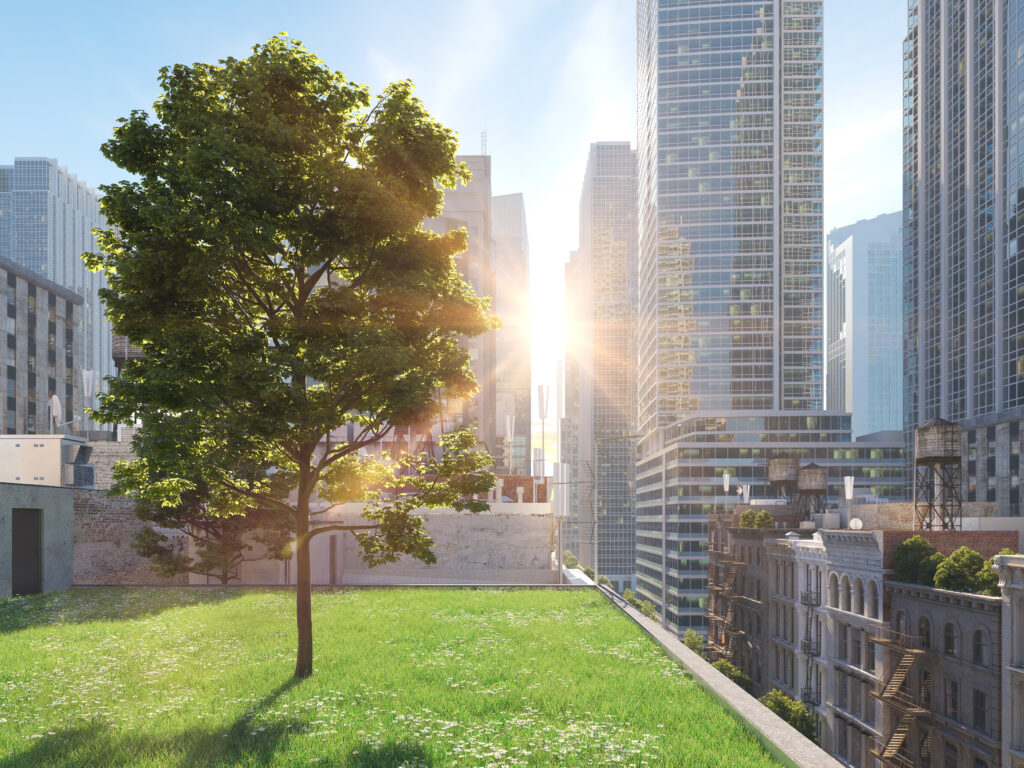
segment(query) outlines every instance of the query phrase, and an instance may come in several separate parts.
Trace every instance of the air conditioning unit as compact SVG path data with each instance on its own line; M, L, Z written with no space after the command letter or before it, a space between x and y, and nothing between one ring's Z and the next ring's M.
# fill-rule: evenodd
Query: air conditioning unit
M69 463L65 463L63 467L62 483L65 487L69 486L74 488L91 489L95 487L94 470L94 465L89 464Z

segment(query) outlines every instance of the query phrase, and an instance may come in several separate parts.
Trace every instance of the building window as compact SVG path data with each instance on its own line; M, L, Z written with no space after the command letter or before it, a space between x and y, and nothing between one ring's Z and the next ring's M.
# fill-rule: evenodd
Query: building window
M945 752L944 768L959 768L958 749L955 745L947 742L945 746L944 754Z
M973 690L973 711L972 724L974 729L983 732L986 730L987 711L987 696L985 692L977 689Z
M931 634L930 620L926 617L922 617L919 621L919 626L918 633L920 645L922 649L927 650L931 648L930 638Z
M957 680L945 679L945 715L953 719L957 719L959 711L959 686Z
M944 643L943 650L946 655L957 656L957 632L955 626L951 621L945 625L944 632Z
M840 756L845 758L847 753L847 724L842 720L836 717L836 753Z
M982 630L978 628L973 635L973 645L972 660L975 665L985 665L984 655L984 634Z

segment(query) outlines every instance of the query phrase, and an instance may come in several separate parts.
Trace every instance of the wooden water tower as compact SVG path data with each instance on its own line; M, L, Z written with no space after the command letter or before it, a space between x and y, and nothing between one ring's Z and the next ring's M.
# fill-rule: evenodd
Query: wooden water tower
M787 457L775 457L768 460L768 476L769 482L780 498L790 499L796 494L799 474L799 463L798 459Z
M940 418L936 418L921 425L915 430L915 492L914 499L915 525L920 530L962 530L961 426Z
M806 516L823 513L827 505L827 469L816 464L812 463L799 468L798 487L801 512Z

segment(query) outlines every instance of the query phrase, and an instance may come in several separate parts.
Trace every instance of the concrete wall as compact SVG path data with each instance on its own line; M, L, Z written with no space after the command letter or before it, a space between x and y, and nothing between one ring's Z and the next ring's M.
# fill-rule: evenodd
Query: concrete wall
M848 518L861 518L865 529L914 529L916 522L913 502L896 502L880 504L854 504L850 509ZM999 517L1002 511L998 503L992 502L968 502L963 504L963 516L964 528L968 530L971 520L986 518L995 518L1008 521L1020 518Z
M406 555L396 562L369 569L361 558L361 550L351 532L323 533L311 541L311 568L313 585L415 584L422 583L451 584L503 583L514 584L553 584L559 582L553 559L555 540L555 521L549 504L491 502L491 510L477 514L447 510L422 510L426 531L434 540L433 550L438 562L430 566ZM241 583L256 584L295 583L295 564L271 560L263 560L241 565ZM358 514L359 505L347 505L345 509L330 516L330 522L345 524L367 524ZM333 578L331 571L332 535L336 554ZM206 583L205 577L194 577L192 583Z
M0 599L11 597L12 567L12 508L42 509L43 558L42 591L55 591L69 588L72 584L73 526L72 490L63 488L0 483Z
M135 516L135 501L121 497L108 497L102 490L74 490L74 584L79 585L102 584L137 585L187 584L185 576L170 579L159 577L151 570L149 560L140 556L132 547L136 535L146 524Z

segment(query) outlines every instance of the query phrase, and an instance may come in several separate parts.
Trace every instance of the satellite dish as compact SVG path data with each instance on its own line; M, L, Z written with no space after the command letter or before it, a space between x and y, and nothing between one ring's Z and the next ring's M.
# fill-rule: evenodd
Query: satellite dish
M863 527L863 521L859 518L852 518L849 522L849 528L852 530L861 530Z

